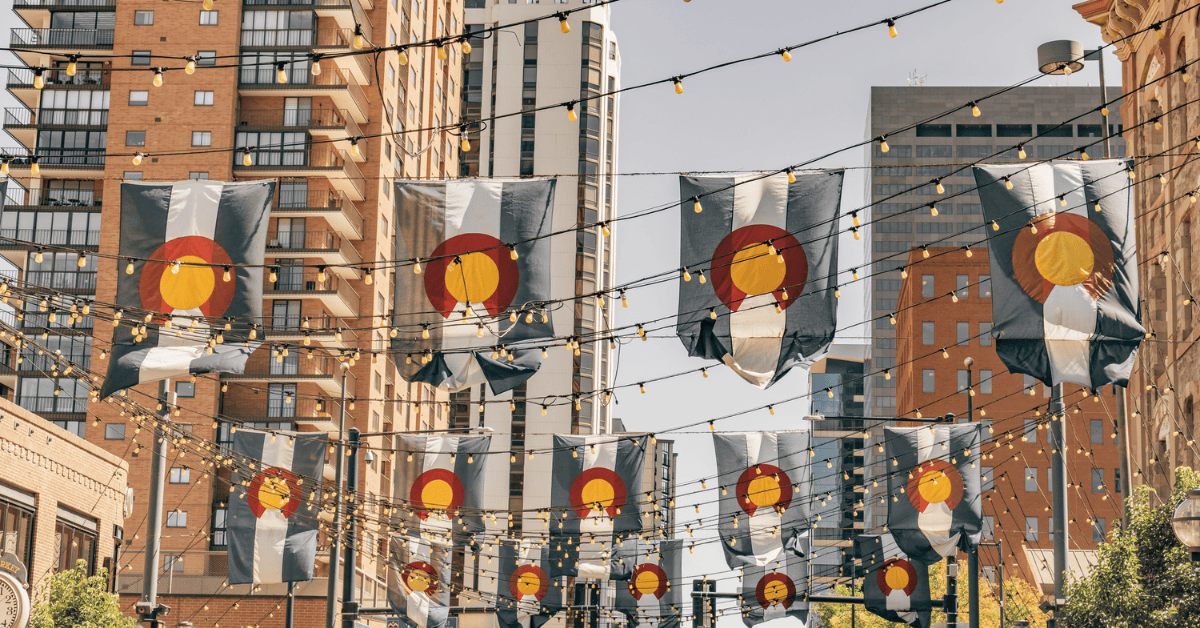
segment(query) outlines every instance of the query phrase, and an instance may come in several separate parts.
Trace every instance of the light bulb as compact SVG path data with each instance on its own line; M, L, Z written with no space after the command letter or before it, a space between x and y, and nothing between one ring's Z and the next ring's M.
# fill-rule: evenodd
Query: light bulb
M226 283L232 280L231 272L231 268L227 266L224 269L223 279Z
M273 283L277 282L278 278L276 270L273 266L269 273L269 281Z
M125 271L127 275L131 275L135 272L135 268L133 260L129 260L126 267Z
M281 63L276 64L277 70L277 83L282 84L286 84L288 81L288 74L286 70L286 64L281 62Z
M324 283L326 280L326 270L324 266L320 266L322 267L318 267L318 271L317 278L319 283Z
M44 85L43 70L42 68L36 68L34 71L33 85L35 89L43 89Z
M514 244L509 246L510 252L510 259L515 261L519 259L519 254Z
M136 152L132 160L133 165L137 166L141 165L143 158L145 154L140 152Z
M898 33L895 25L895 21L892 19L888 19L887 23L889 31L889 37L894 38L898 37Z
M890 370L886 369L885 368L884 373L885 379L890 380L891 378Z
M321 73L321 68L320 61L321 57L318 55L312 55L310 63L310 74L313 76L319 76Z
M938 194L945 194L945 188L940 179L936 181L936 185L935 189Z
M677 77L674 81L674 89L677 94L683 94L684 90L682 83L682 79Z
M468 40L463 39L461 45L463 55L470 55L472 50L473 49L471 45Z
M886 153L890 151L890 147L885 137L880 137L880 149L882 153Z
M194 58L188 58L187 62L184 69L186 74L191 75L195 74L196 66L196 62Z
M560 15L560 31L564 34L568 34L571 30L570 26L565 15Z
M1006 176L1003 180L1004 180L1006 187L1006 189L1011 190L1012 190L1014 186L1013 185L1010 179Z
M1062 207L1066 207L1067 203L1064 195L1059 197L1060 204Z
M1106 107L1102 107L1101 110L1102 115L1106 117L1109 116L1110 112L1108 108Z
M971 112L974 117L981 117L981 111L975 102L971 102Z
M929 250L928 250L927 246L922 246L922 252L923 258L929 258L930 256Z
M209 11L213 10L213 0L203 0L202 6L204 10Z
M438 46L436 56L439 61L445 61L447 58L446 48L442 46Z
M1018 148L1018 155L1019 159L1026 159L1027 155L1027 154L1024 148L1024 145L1019 145Z
M935 205L931 203L929 206L930 211L930 215L935 217L939 215L939 213Z
M1000 227L996 221L992 221L992 227L994 231L999 231Z
M906 278L908 277L908 273L906 267L901 267L901 270L900 268L902 278Z
M1156 130L1162 130L1163 126L1160 118L1155 118L1154 121L1154 125Z
M852 212L852 223L854 227L858 227L861 226L859 218L857 212Z
M408 65L408 57L404 49L398 50L398 63L402 66Z
M836 285L834 291L835 298L839 298L841 297L840 288Z
M85 254L81 252L78 257L77 264L77 268L84 268L86 265L86 258Z
M467 137L463 137L462 144L462 148L463 152L470 152L471 148L470 142Z
M781 56L782 58L785 62L789 62L792 60L792 56L789 51L785 49L781 52Z
M10 171L9 164L9 159L3 159L0 163L0 174L4 175L8 175Z
M703 209L697 196L692 198L694 204L693 208L695 213L702 213Z
M1081 160L1085 161L1090 160L1090 157L1084 148L1080 149L1081 156Z
M968 247L964 247L965 253L967 258L973 257L973 253L971 249Z
M31 164L30 171L32 176L40 176L40 167L38 161L38 157L35 156L30 158Z
M244 151L243 159L242 161L243 165L248 167L253 165L253 159L251 151L248 147Z
M77 57L73 55L68 59L70 59L66 69L66 74L69 76L75 76L77 72Z
M163 83L163 68L156 68L152 82L155 87L161 87Z
M852 277L855 281L859 280L859 276L857 272L857 268L853 269L852 270Z
M796 178L792 169L788 167L787 172L788 183L796 183Z
M860 241L861 237L857 228L853 228L851 229L854 239Z
M361 25L356 24L354 31L354 35L352 43L353 47L358 50L361 50L364 46L365 41L362 32ZM440 53L439 58L444 60L444 53Z

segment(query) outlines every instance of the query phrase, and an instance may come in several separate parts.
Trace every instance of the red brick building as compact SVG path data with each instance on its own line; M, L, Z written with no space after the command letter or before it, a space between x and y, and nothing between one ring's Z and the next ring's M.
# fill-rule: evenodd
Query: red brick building
M970 258L962 247L930 247L928 259L919 248L910 252L897 305L896 321L898 417L928 418L952 413L964 421L968 405L966 357L972 358L974 420L985 423L984 497L985 541L1003 540L1006 570L1015 564L1024 578L1036 583L1052 582L1052 521L1050 483L1051 449L1046 428L1049 388L1028 376L1009 373L997 355L990 335L992 316L989 257L986 250L972 248ZM1087 399L1081 387L1066 384L1064 398L1067 408L1069 545L1072 569L1084 568L1105 533L1118 523L1120 498L1118 450L1114 440L1116 400L1110 387ZM986 574L996 563L996 548L983 548L980 561Z

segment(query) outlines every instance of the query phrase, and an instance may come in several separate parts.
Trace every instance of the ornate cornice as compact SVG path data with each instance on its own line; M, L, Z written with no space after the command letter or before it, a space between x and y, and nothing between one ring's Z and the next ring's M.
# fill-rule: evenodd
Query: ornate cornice
M1115 43L1116 54L1123 62L1129 58L1147 35L1143 32L1127 39L1130 35L1150 26L1158 12L1160 0L1090 0L1072 6L1087 21L1101 27L1102 39L1107 43Z

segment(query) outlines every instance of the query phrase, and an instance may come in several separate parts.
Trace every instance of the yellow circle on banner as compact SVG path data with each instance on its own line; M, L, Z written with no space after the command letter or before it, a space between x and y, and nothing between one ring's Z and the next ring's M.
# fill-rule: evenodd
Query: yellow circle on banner
M428 482L421 490L421 501L428 509L447 509L452 502L453 498L453 488L446 481L439 479L435 479Z
M769 246L763 242L755 245L745 247L736 252L729 272L735 286L747 295L767 294L779 288L786 275L787 263L779 263L775 256L770 254Z
M1057 285L1073 285L1081 283L1089 277L1093 271L1094 257L1090 245L1081 237L1070 232L1058 231L1049 234L1038 243L1035 254L1036 267L1041 275L1048 281Z
M652 570L648 569L639 573L635 582L635 587L637 591L643 594L653 594L658 590L660 583L659 575Z
M457 301L464 303L480 303L493 295L499 285L499 271L494 260L486 254L479 252L473 252L459 256L460 263L450 263L446 269L445 287Z
M771 476L766 475L762 475L751 480L747 489L748 497L752 504L759 507L772 506L778 503L781 493L779 482Z
M940 471L932 471L920 478L919 487L919 492L921 496L926 502L933 503L943 503L951 496L952 486L950 478Z
M190 310L198 307L206 302L212 294L215 286L215 279L212 268L202 265L208 262L197 256L184 256L177 261L181 262L178 274L169 269L163 272L160 281L160 291L164 302L175 310ZM201 266L188 265L193 263Z
M271 510L280 510L286 505L290 498L290 489L285 481L282 477L274 476L268 476L263 479L258 491L258 499L260 504L265 508Z
M423 592L430 588L431 582L429 575L423 571L413 569L408 572L406 580L408 587L415 592Z
M788 589L785 583L779 580L774 580L765 586L763 592L763 598L772 605L785 601L788 596Z
M888 586L894 590L902 590L909 585L909 575L906 570L898 566L891 566L885 574L885 580Z
M536 594L540 590L541 584L540 576L533 572L525 572L520 575L517 582L517 590L523 596Z
M581 492L582 505L594 510L596 504L599 504L601 509L605 509L611 506L615 498L615 490L611 483L606 480L597 478L589 481L585 484Z

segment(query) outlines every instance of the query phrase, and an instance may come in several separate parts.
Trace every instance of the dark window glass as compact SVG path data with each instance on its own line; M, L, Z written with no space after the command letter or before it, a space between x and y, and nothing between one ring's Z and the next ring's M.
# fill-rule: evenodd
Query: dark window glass
M956 133L958 137L992 137L992 124L958 124L956 127Z
M1071 125L1064 125L1060 126L1054 125L1046 125L1038 124L1038 135L1044 137L1073 137L1073 129Z
M1032 137L1032 125L1026 124L996 124L996 137Z
M919 124L916 129L916 137L951 137L951 124Z

